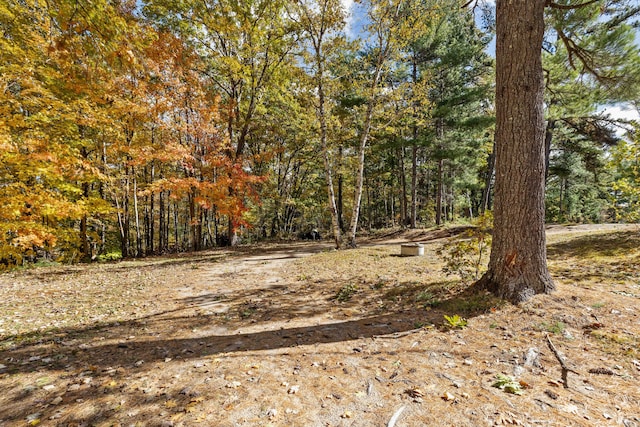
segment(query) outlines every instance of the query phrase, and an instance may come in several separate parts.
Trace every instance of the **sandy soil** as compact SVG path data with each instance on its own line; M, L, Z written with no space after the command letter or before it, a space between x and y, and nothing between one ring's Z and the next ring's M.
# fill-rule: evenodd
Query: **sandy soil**
M550 228L549 263L559 290L516 307L486 297L471 296L458 278L445 276L435 251L454 231L420 231L384 234L371 239L358 250L333 252L329 243L290 243L99 265L39 268L0 275L0 426L44 425L49 426L464 426L503 425L596 426L640 426L640 238L635 227ZM425 244L425 257L399 257L399 242L419 241ZM449 329L443 315L465 316L468 325L461 329ZM517 395L495 386L499 375L510 376ZM570 369L565 387L558 355Z

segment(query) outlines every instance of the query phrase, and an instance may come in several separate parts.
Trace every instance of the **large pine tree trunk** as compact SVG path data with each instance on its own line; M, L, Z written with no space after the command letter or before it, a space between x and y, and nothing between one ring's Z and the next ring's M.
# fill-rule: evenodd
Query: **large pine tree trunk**
M555 287L548 271L546 260L546 243L544 223L544 179L545 167L543 99L543 74L541 60L541 48L544 29L544 14L545 0L498 0L496 8L497 35L496 54L496 167L493 243L488 270L478 283L498 296L516 303L524 301L536 294L551 292Z

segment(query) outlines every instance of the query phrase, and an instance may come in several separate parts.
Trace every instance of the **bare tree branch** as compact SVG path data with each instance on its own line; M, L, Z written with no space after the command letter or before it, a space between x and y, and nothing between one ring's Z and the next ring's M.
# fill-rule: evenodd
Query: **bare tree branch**
M550 7L554 9L565 10L572 10L588 6L589 5L596 3L601 0L591 0L584 3L579 4L575 5L561 5L556 3L551 0L547 0L545 4L545 6Z

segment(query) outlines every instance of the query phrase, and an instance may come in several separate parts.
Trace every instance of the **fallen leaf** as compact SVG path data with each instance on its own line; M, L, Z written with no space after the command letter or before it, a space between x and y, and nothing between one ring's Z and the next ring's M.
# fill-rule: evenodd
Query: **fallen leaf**
M495 425L512 425L523 426L524 424L519 420L514 415L510 413L505 413L507 414L499 414L499 415L494 424Z
M266 414L269 419L273 419L277 416L278 412L277 409L273 408L271 409L269 409Z
M39 413L36 413L28 415L26 419L29 426L34 426L39 425L41 421L40 418L41 414Z
M533 387L530 384L522 380L519 380L519 382L520 386L524 389L530 389Z
M405 392L404 393L409 395L410 397L415 398L419 398L424 396L424 394L422 390L416 387L413 388L405 390Z
M441 396L443 400L447 401L451 401L455 400L455 396L452 394L448 392L446 392Z

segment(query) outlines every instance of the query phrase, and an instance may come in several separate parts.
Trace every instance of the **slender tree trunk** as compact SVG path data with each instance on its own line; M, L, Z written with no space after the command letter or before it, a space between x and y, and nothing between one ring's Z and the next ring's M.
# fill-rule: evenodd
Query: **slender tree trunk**
M497 31L496 58L496 169L493 241L488 270L477 284L500 297L515 303L526 301L534 295L553 291L555 286L549 274L546 261L546 243L544 217L545 133L543 107L543 92L544 88L541 52L544 29L544 14L545 0L497 0L496 13Z
M566 178L562 177L561 176L559 183L559 221L563 221L564 212L564 208L563 204L565 195L564 196L564 191L566 187Z
M495 138L494 140L492 152L488 155L487 164L487 171L485 177L484 187L482 195L481 213L485 214L484 213L491 208L491 199L490 199L492 183L495 169Z
M106 249L106 234L107 230L106 228L106 224L103 220L101 226L100 238L101 244L98 253L101 254L105 253ZM106 150L106 145L103 140L101 144L101 158L100 171L105 174L106 168L107 157ZM101 199L106 201L105 192L105 184L102 180L99 182L98 191Z
M412 143L411 152L412 156L411 179L411 200L410 223L410 228L415 229L417 225L417 169L418 147L418 131L417 120L418 116L417 111L419 107L418 102L414 101L414 120L416 120L412 127ZM412 77L414 85L417 85L418 77L417 59L414 53L412 64Z
M322 151L329 205L331 215L333 236L336 249L340 249L342 238L339 217L334 188L330 156L327 139L328 135L325 107L325 97L323 81L323 63L322 59L321 44L317 45L316 60L318 68L317 80L318 98L318 108L317 110L320 123L320 138ZM320 39L319 43L323 42Z
M82 257L84 261L91 261L91 254L88 235L88 216L86 213L81 217L80 228L81 247L82 253ZM84 200L88 200L89 194L89 183L85 182L81 184L82 186Z
M164 191L160 191L159 196L158 205L159 213L158 218L159 216L158 233L158 253L163 253L166 249L165 219L165 210Z
M173 229L175 250L177 253L180 249L179 232L179 222L178 201L174 202L173 223L174 231Z
M407 224L408 214L407 185L406 178L404 156L405 158L405 152L404 145L401 143L397 150L400 183L401 188L400 207L401 214L400 225L404 228Z
M374 109L376 102L376 92L383 70L383 66L389 52L389 43L388 40L386 46L380 50L373 79L369 88L369 98L366 110L364 124L360 136L358 151L358 169L356 179L356 184L352 214L349 235L349 246L353 248L357 247L356 235L357 231L364 180L364 169L365 153L371 127Z
M548 120L547 123L545 133L545 183L548 178L549 172L550 159L551 147L553 138L553 134L556 124L555 120Z
M344 146L340 145L338 151L338 196L337 205L338 219L340 230L343 231L345 230L344 219L343 214L344 210L343 193L344 180L343 169L343 147Z
M443 207L446 207L446 203L444 203L444 159L440 158L442 157L444 133L444 123L442 118L437 118L435 123L436 139L440 151L441 151L438 162L437 190L436 191L436 225L441 225L443 221ZM446 212L444 218L446 222Z
M136 256L140 258L143 254L142 245L141 231L140 224L138 203L137 188L137 178L135 174L135 169L133 169L134 176L133 179L133 187L134 209L135 222L136 242Z
M120 234L121 252L122 258L127 258L128 254L128 239L127 226L125 218L125 213L124 208L120 205L117 194L115 196L115 200L117 212L117 216Z
M442 224L443 206L444 191L443 168L444 160L439 158L438 163L438 171L436 189L436 216L435 221L438 226Z
M363 191L364 179L365 153L372 120L374 105L374 100L370 99L367 107L364 126L361 132L358 151L358 169L356 179L356 185L354 197L354 201L352 214L349 235L349 246L353 248L357 247L356 236L360 211L361 202ZM377 86L378 75L375 80L376 80L375 86ZM379 75L381 72L381 67L378 73Z
M418 149L416 140L417 134L417 128L416 126L414 136L414 141L412 145L412 158L411 181L411 200L410 223L410 228L414 230L417 226L417 184L417 153Z
M155 227L155 193L151 192L150 196L149 215L149 243L147 246L147 253L154 253ZM155 179L155 164L151 164L150 182L153 183Z
M115 196L118 220L120 232L121 254L122 258L128 258L130 253L129 250L130 234L129 229L129 182L128 169L125 172L126 177L124 181L124 191L122 204L119 203L117 193Z

